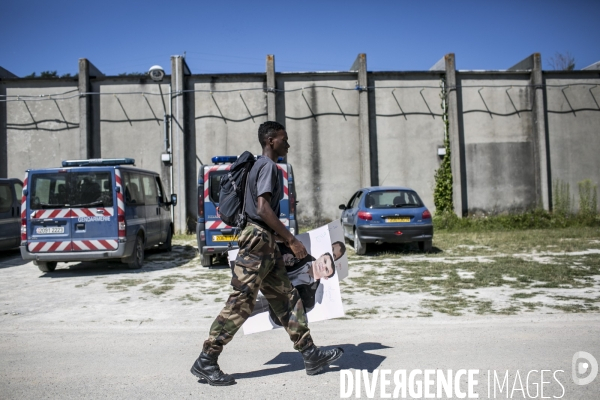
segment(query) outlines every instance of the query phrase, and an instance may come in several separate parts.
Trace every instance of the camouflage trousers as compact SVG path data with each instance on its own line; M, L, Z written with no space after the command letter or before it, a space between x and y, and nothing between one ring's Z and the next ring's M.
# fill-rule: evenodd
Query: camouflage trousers
M259 289L261 291L282 323L294 345L295 350L301 350L310 345L312 341L303 304L297 291L291 284L287 275L282 256L275 241L273 234L260 226L249 223L241 234L238 241L240 248L233 270L231 284L234 290L229 297L224 307L211 326L208 340L204 342L203 351L209 354L221 354L223 346L230 342L235 334L251 314L254 308Z

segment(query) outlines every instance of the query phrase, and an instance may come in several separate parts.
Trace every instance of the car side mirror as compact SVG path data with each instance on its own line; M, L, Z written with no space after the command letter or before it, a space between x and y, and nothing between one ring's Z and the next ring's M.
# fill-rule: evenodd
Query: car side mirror
M177 204L177 194L171 194L171 201L170 203L174 206L178 205Z
M346 206L344 204L340 204L339 207L340 210L346 210Z

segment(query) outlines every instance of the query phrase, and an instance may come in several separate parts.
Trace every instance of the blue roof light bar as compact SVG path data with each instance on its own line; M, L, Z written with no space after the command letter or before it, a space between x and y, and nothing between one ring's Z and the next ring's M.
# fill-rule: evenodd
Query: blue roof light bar
M211 159L214 164L227 163L233 163L237 160L238 156L215 156ZM279 157L277 160L278 163L284 163L284 157Z
M105 166L128 165L135 165L135 159L129 158L116 158L114 159L98 159L76 160L66 160L62 161L62 166L65 167L88 166Z

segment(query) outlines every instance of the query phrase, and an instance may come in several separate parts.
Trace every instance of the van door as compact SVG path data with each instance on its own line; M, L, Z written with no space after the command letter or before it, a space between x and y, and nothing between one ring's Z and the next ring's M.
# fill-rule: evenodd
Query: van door
M0 249L8 249L18 247L20 242L20 205L17 199L23 190L20 181L14 180L7 180L0 183Z
M158 202L157 208L160 219L160 242L167 241L169 232L171 225L171 217L170 206L169 204L165 193L159 175L154 177L156 186Z
M112 250L116 250L118 246L118 217L115 211L116 199L114 169L105 168L101 169L95 168L82 168L70 171L68 183L69 197L68 201L71 208L70 216L72 245L72 251L77 252Z
M233 229L222 221L218 215L217 208L219 203L220 187L220 179L230 169L231 165L221 165L208 167L205 172L204 182L205 192L204 204L205 212L205 224L206 246L226 246L233 240Z
M28 203L27 250L32 253L43 253L72 252L71 237L72 233L70 199L70 174L66 169L58 172L46 172L34 171L30 173L28 185Z
M161 217L155 178L153 175L145 174L140 174L143 188L145 205L146 224L147 236L147 243L149 247L157 244L161 241Z
M142 188L142 181L139 173L130 171L123 171L123 176L125 185L125 211L126 227L127 231L126 235L128 240L134 240L139 230L141 229L145 231L146 220L145 205L145 199L143 193L140 188Z

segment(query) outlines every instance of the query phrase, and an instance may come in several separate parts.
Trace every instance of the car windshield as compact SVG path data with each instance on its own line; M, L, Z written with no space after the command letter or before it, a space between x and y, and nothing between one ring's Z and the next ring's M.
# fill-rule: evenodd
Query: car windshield
M423 207L423 203L419 197L414 191L406 190L386 190L384 191L376 191L368 193L365 199L365 206L368 208L373 208L377 209L382 208L419 207Z
M112 182L110 172L62 172L58 173L34 174L31 180L30 208L34 210L43 209L54 209L78 207L113 207Z

